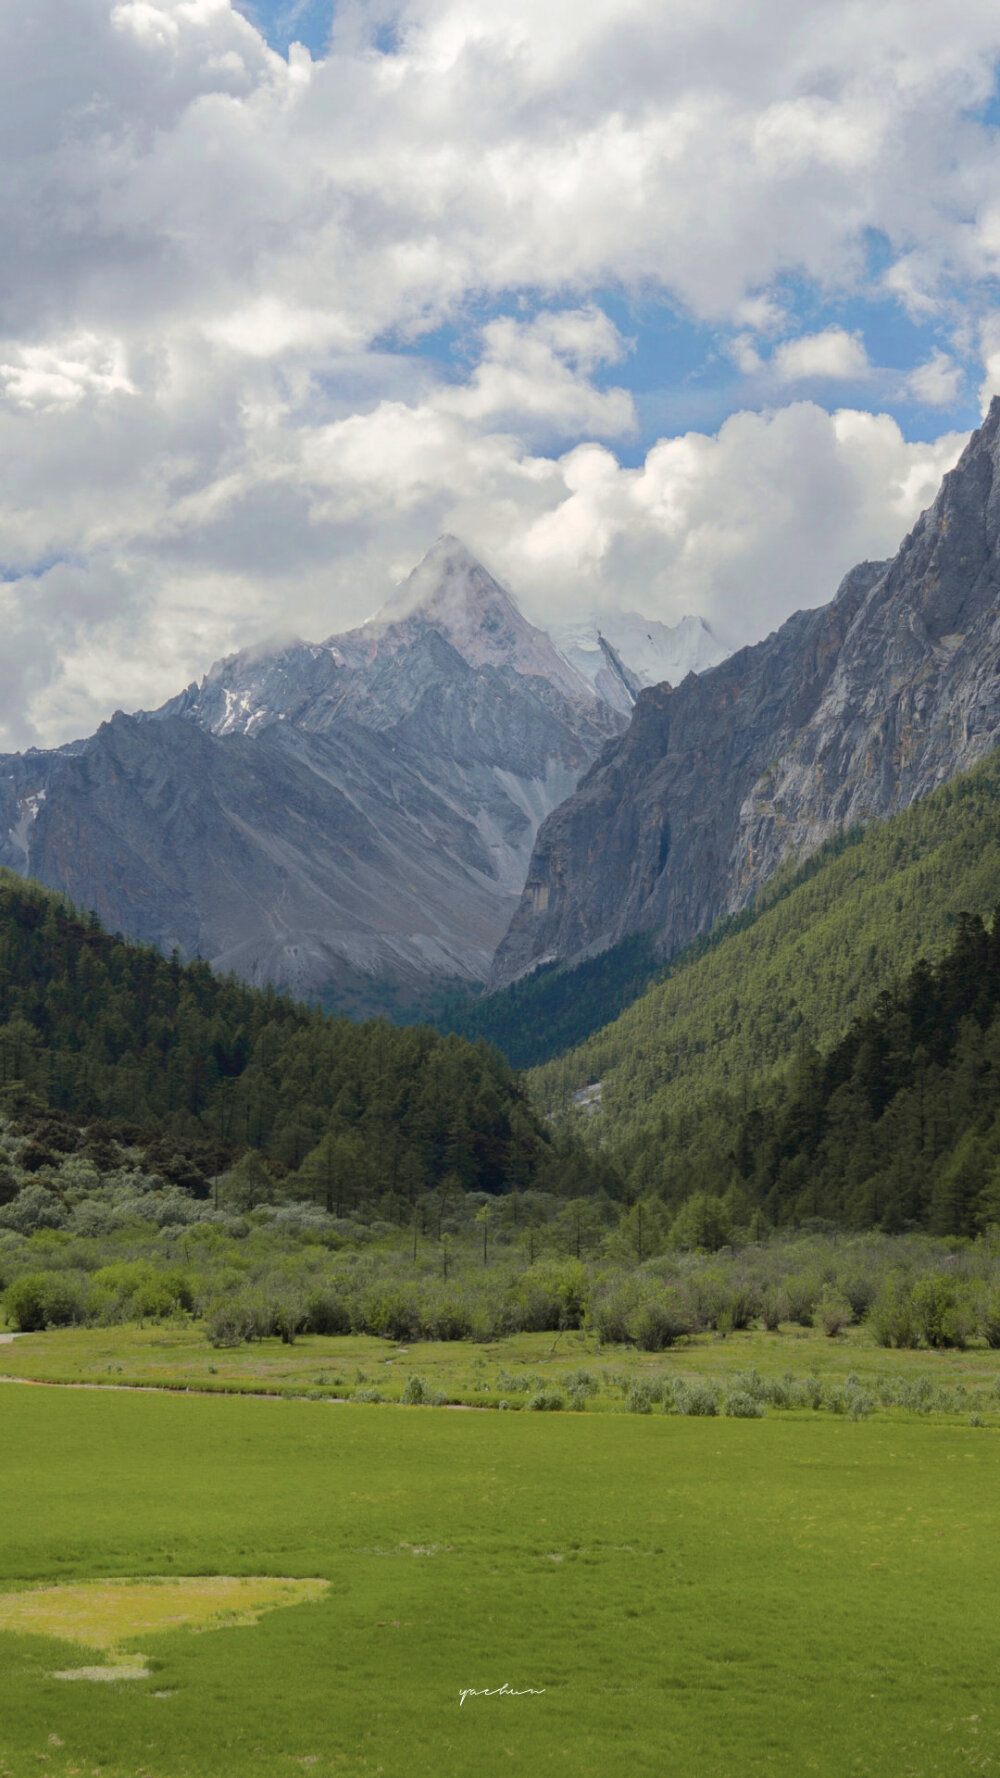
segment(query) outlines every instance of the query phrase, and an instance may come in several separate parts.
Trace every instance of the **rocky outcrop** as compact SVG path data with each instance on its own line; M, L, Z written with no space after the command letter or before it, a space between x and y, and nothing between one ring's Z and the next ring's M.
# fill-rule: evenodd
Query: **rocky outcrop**
M500 986L547 958L591 954L640 929L655 932L665 954L673 953L724 914L743 908L786 857L804 855L846 825L886 817L968 768L1000 743L1000 400L994 399L987 419L891 563L865 563L848 575L831 606L798 614L765 640L677 687L641 691L626 735L609 745L574 794L539 831L522 899L495 963L492 981Z

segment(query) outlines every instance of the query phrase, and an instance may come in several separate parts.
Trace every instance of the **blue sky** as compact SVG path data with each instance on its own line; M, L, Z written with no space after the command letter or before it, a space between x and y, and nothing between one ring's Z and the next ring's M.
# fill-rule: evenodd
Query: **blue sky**
M695 611L731 643L754 640L799 607L824 602L856 560L890 554L934 494L1000 382L1000 13L993 0L917 0L862 8L847 0L521 0L201 0L36 1L15 13L0 78L5 174L0 205L0 747L59 742L88 731L115 707L154 706L225 653L284 632L322 638L366 618L444 530L456 533L506 580L536 622L630 608L671 623Z

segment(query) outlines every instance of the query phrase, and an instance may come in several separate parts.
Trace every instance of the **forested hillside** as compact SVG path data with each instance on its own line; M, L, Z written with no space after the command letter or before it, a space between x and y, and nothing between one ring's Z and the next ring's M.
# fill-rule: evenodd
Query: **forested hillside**
M574 1090L600 1080L603 1110L587 1126L621 1161L636 1190L661 1190L677 1201L698 1185L712 1188L725 1168L735 1126L747 1101L807 1043L830 1047L921 954L934 959L948 948L961 912L989 914L1000 895L1000 759L996 755L910 809L815 858L797 877L789 872L770 883L750 914L674 961L670 978L647 992L615 1022L566 1056L534 1071L529 1080L544 1110L564 1109Z
M311 1161L317 1191L341 1212L376 1194L409 1201L447 1178L454 1189L500 1190L557 1178L570 1165L534 1114L515 1075L495 1050L419 1027L400 1029L378 1020L359 1025L213 975L205 963L183 966L152 949L128 944L77 915L59 897L0 871L0 1083L7 1105L32 1111L38 1126L33 1166L39 1170L78 1138L67 1134L66 1118L80 1125L97 1119L146 1149L157 1170L196 1190L246 1150L257 1152L280 1174Z
M970 1235L1000 1220L1000 906L989 932L978 915L961 916L953 945L934 968L921 959L901 984L880 995L871 1013L854 1021L843 1039L823 1057L812 1047L800 1053L785 1089L751 1108L740 1122L734 1152L737 1171L750 1197L775 1224L819 1215L857 1227L878 1226L890 1230L919 1224L940 1235Z
M439 1013L428 1015L435 1028L485 1040L497 1046L516 1069L534 1067L580 1044L591 1034L611 1022L651 984L666 972L650 935L636 934L594 958L572 966L544 965L503 990L474 999L465 994L457 997Z

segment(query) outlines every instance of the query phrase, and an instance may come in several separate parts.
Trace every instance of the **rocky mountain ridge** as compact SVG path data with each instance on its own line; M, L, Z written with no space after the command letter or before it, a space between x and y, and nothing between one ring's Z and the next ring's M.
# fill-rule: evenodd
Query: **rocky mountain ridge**
M116 716L89 739L65 749L0 758L0 861L96 910L109 928L189 957L198 954L254 983L272 982L306 995L329 990L365 1007L379 978L415 995L440 978L483 979L520 893L537 825L565 797L623 720L520 612L510 596L455 539L444 538L371 622L319 645L295 642L230 657L156 712Z
M842 827L890 815L972 765L1000 743L1000 398L994 398L986 419L893 560L854 568L829 607L798 613L769 637L683 684L640 691L628 731L590 769L575 793L540 829L521 902L495 962L493 985L511 981L544 960L592 955L634 931L652 931L667 955L708 929L720 915L742 909L786 858L805 855Z

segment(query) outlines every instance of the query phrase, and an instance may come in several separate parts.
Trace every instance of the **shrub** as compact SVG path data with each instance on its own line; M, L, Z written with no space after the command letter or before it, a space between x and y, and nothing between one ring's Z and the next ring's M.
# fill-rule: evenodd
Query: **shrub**
M772 1287L762 1292L760 1313L764 1328L768 1331L777 1332L786 1314L786 1307L784 1297L780 1290Z
M682 1391L679 1385L674 1384L674 1404L677 1412L684 1415L709 1417L717 1415L718 1405L714 1392L704 1384L687 1385Z
M495 1386L496 1390L502 1390L507 1393L529 1393L542 1390L544 1386L544 1379L536 1373L527 1373L513 1374L501 1369L497 1375Z
M527 1409L535 1411L559 1411L565 1407L565 1399L561 1392L555 1389L550 1388L540 1390L529 1399L526 1404Z
M383 1402L383 1397L377 1387L355 1389L351 1399L358 1403L379 1403Z
M843 1277L840 1281L840 1291L850 1307L853 1320L858 1323L865 1318L877 1294L877 1286L875 1281L868 1273L856 1272Z
M406 1338L424 1337L430 1339L445 1341L459 1340L471 1337L473 1330L469 1306L458 1298L447 1297L435 1299L423 1305L416 1334L409 1334Z
M761 1295L755 1285L745 1280L737 1280L733 1285L728 1308L732 1328L737 1331L746 1329L761 1313Z
M66 1273L43 1271L31 1274L23 1274L8 1287L3 1298L3 1307L8 1323L21 1332L41 1331L48 1327L70 1325L83 1321L85 1309L84 1291L79 1281Z
M912 1311L917 1330L928 1346L935 1348L964 1347L967 1335L967 1316L963 1312L966 1306L959 1298L954 1284L941 1273L918 1278L913 1288L911 1299Z
M245 1304L238 1299L226 1299L210 1308L205 1318L205 1335L211 1345L218 1349L238 1346L245 1341L252 1340L254 1331L253 1318Z
M886 1281L869 1311L868 1325L877 1343L883 1347L912 1348L917 1344L918 1335L912 1306L910 1289L902 1279L893 1278Z
M398 1341L407 1341L420 1337L420 1316L416 1305L409 1295L390 1286L367 1292L359 1305L360 1324L356 1331L366 1332ZM438 1338L448 1338L446 1334L438 1334Z
M980 1330L989 1348L995 1350L1000 1349L1000 1287L994 1286L982 1299L980 1310Z
M600 1385L598 1379L585 1369L580 1368L563 1374L559 1380L562 1386L571 1392L581 1393L586 1397L599 1393Z
M692 1331L693 1319L676 1290L668 1289L662 1294L642 1301L629 1315L626 1325L630 1340L642 1350L658 1352L669 1348L680 1338Z
M764 1409L760 1401L744 1391L735 1390L726 1397L724 1406L726 1417L745 1418L758 1418L764 1416Z
M351 1328L351 1317L349 1308L344 1298L329 1288L317 1287L307 1294L304 1306L305 1318L305 1328L312 1333L326 1335L344 1335L349 1333Z
M833 1291L825 1290L815 1311L815 1323L829 1338L834 1338L851 1322L852 1316L851 1306L847 1299Z
M43 1229L63 1228L68 1220L68 1213L59 1198L41 1184L35 1183L23 1188L0 1212L0 1225L28 1235Z
M785 1311L788 1319L797 1324L807 1328L813 1326L813 1317L819 1293L817 1279L807 1273L786 1278L784 1285Z
M418 1376L411 1376L407 1381L401 1396L402 1403L406 1405L421 1405L426 1403L428 1398L427 1388L423 1380Z
M630 1383L625 1396L625 1407L628 1412L642 1414L652 1413L653 1405L663 1400L663 1385L650 1379L637 1379Z
M627 1343L631 1337L629 1329L630 1320L634 1307L634 1293L623 1285L603 1293L591 1304L590 1323L602 1343Z

